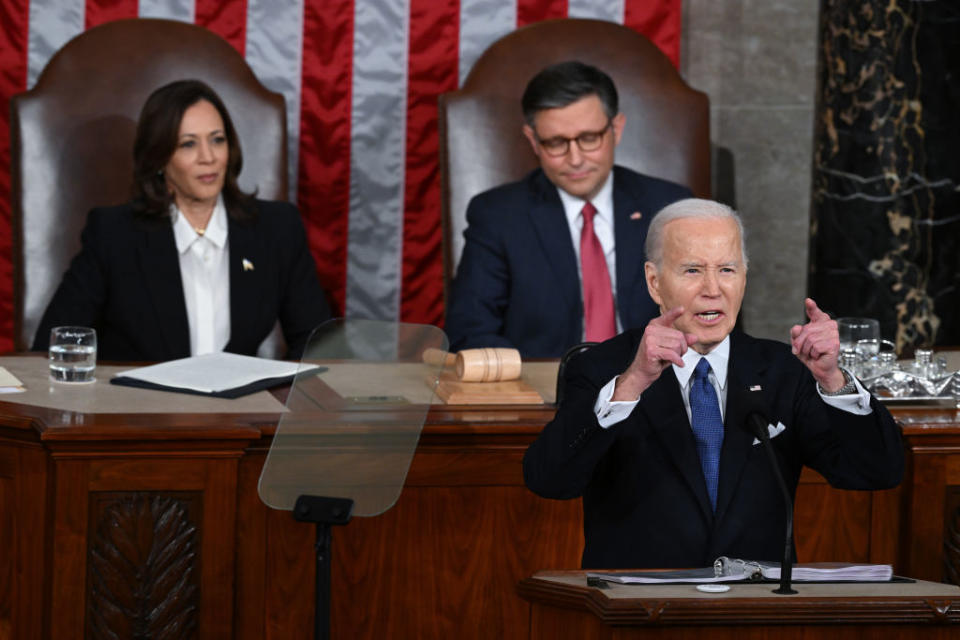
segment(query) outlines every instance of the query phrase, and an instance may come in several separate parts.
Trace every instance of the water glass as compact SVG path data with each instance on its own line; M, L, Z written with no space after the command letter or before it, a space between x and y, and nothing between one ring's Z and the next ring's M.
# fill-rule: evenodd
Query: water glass
M74 326L64 326L51 329L49 348L49 370L50 378L53 382L64 383L90 383L95 381L95 373L97 344L96 333L93 328Z
M865 341L861 347L861 352L872 351L871 355L875 355L879 349L880 333L879 320L871 318L864 318L844 317L837 320L841 352L857 352L858 343Z

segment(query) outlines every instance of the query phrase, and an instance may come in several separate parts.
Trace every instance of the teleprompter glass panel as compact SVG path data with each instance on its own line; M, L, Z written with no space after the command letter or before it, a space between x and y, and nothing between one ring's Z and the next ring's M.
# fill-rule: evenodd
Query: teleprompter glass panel
M347 498L354 500L353 516L375 516L389 509L399 497L427 413L432 402L441 364L426 364L424 354L430 350L447 351L447 338L441 330L432 326L378 321L333 319L317 328L307 344L299 372L292 386L257 488L264 503L276 509L292 510L299 495Z

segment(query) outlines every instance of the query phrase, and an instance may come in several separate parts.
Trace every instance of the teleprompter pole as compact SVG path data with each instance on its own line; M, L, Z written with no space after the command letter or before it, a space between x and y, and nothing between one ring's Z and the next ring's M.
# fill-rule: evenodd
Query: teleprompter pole
M293 511L294 520L305 522L312 522L316 524L315 558L315 607L314 634L315 640L330 640L330 634L332 543L332 525L346 525L350 520L354 503L352 499L302 495L297 498Z

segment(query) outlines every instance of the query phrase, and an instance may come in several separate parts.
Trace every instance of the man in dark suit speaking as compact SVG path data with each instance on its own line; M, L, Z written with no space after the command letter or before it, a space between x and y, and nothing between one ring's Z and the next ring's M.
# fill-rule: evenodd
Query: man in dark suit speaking
M869 490L893 487L901 480L904 464L899 429L888 411L848 373L838 367L839 338L836 323L809 298L804 302L808 323L791 328L791 346L733 331L746 285L747 260L739 216L723 204L690 198L670 205L655 216L647 236L645 274L649 290L662 312L643 329L630 330L573 358L567 368L565 397L554 419L527 451L523 463L526 485L540 496L562 499L583 496L585 547L581 563L588 568L625 568L709 566L718 555L776 561L783 557L786 506L771 466L755 437L741 428L749 412L760 409L790 492L795 493L802 466L811 466L837 488Z
M446 327L453 350L475 347L515 347L523 357L560 357L567 348L584 340L603 341L625 328L645 325L657 312L644 283L642 247L651 215L664 206L691 194L686 187L614 166L614 152L625 126L625 116L619 112L617 90L607 73L578 62L564 62L544 69L530 81L521 100L525 119L523 131L541 165L521 181L496 188L474 197L468 206L465 243L447 308Z

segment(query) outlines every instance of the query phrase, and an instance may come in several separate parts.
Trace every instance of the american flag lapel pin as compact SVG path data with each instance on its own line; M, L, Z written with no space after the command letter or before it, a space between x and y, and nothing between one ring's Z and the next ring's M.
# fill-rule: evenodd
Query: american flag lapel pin
M252 262L245 258L243 258L242 261L242 265L243 271L254 271L254 266Z
M760 391L762 390L760 385L753 385L749 387L749 391L753 392Z
M638 220L642 219L642 213L638 211L634 211L630 216L630 220Z

